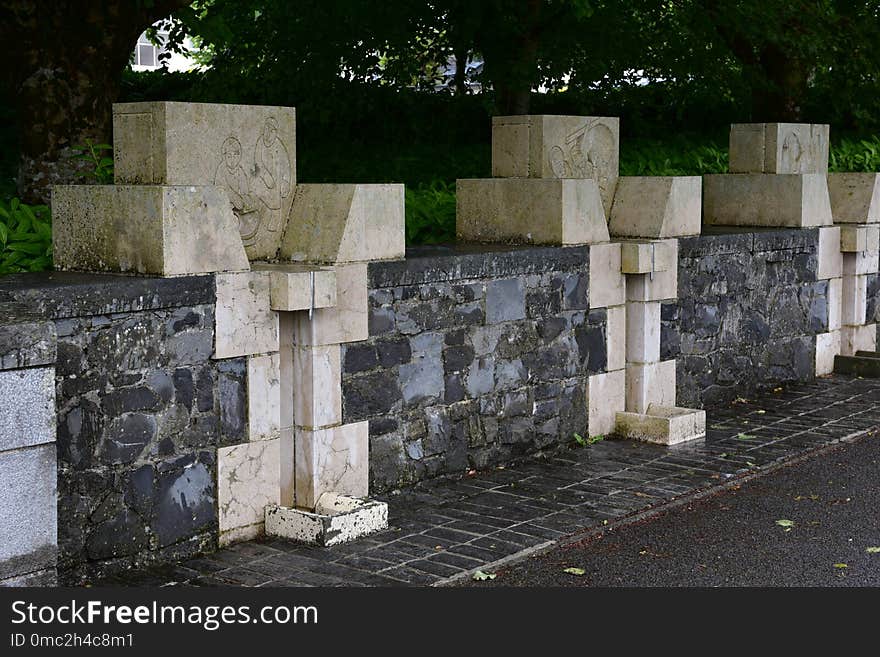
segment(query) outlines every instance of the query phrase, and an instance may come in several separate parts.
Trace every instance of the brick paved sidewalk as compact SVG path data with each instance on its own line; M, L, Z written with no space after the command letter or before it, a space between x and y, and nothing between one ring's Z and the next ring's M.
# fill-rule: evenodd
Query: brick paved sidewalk
M709 410L707 441L671 448L626 441L608 440L541 458L535 457L515 466L456 479L433 481L384 497L389 503L391 529L350 544L329 548L312 548L276 538L241 544L178 565L129 572L94 584L98 585L291 586L371 586L430 585L561 538L664 503L676 497L724 482L729 478L796 457L813 449L880 426L880 381L836 376L797 385L755 400Z

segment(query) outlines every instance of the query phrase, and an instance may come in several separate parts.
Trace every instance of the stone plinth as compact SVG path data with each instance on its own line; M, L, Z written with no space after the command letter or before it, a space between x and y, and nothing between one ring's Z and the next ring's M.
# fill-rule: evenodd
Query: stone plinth
M731 124L729 168L731 173L812 174L825 174L828 169L829 139L830 127L826 124L773 123L754 123L750 124Z
M622 177L618 180L616 193L610 215L609 230L611 235L617 237L665 238L698 235L701 230L701 180L699 176L681 177Z
M73 186L58 185L53 187L52 198L54 262L57 269L82 271L131 273L170 276L248 270L249 264L225 193L221 188L186 186L77 185Z
M279 254L281 260L316 263L345 263L395 259L402 259L405 253L404 210L404 186L399 184L307 184L298 185Z
M835 223L842 223L871 224L880 222L880 174L874 173L829 173L827 177L831 207Z
M622 274L647 274L672 270L678 266L675 257L674 243L666 241L622 241L621 246L621 258Z
M625 438L666 445L673 445L706 437L706 411L675 407L669 407L652 404L648 408L646 413L617 412L616 417L616 433Z
M319 501L314 512L301 509L274 505L267 506L265 512L266 534L274 536L278 536L305 543L323 546L330 546L345 543L366 535L388 528L388 507L386 503L350 497L333 493L325 493Z
M565 245L590 244L608 241L608 231L599 188L593 180L577 179L498 178L494 179L461 179L457 181L456 198L456 232L459 240L465 241Z
M239 234L250 259L272 259L277 252L296 188L296 156L295 109L287 107L256 106L175 102L115 103L113 107L114 173L116 183L146 185L215 185L225 190L228 205L235 217L235 230Z
M715 174L703 176L703 217L706 224L715 225L757 227L784 227L801 228L832 225L832 214L825 174L782 175L766 174Z
M493 116L492 147L492 173L493 177L592 179L598 184L606 217L610 212L618 177L619 161L619 118L541 115Z
M333 307L337 302L337 288L336 273L332 267L325 267L290 263L286 264L254 263L253 271L268 271L270 279L270 303L273 310L286 312Z

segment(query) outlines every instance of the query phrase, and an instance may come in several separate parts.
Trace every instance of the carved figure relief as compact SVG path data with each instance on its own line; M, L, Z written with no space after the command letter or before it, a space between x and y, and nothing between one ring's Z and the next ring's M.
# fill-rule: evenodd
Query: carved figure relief
M246 167L242 164L243 154L242 144L237 136L231 134L222 143L220 160L215 171L214 184L226 188L235 214L239 221L239 229L245 247L252 245L259 231L279 232L282 220L281 213L283 201L292 193L292 170L290 157L286 146L278 133L278 124L276 118L268 117L264 124L253 148L253 162Z
M804 153L803 148L798 137L795 133L790 131L786 135L783 141L781 155L782 171L790 171L794 173L800 173L802 169L802 164L801 160Z
M548 150L549 167L556 178L584 178L593 179L604 194L609 184L609 174L614 166L615 140L612 132L605 124L593 122L585 125L569 134L561 145L556 145Z

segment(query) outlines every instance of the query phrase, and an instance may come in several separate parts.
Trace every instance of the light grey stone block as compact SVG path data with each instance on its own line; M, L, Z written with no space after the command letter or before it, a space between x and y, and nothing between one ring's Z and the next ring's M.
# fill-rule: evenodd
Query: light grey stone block
M617 413L616 419L617 423L616 431L621 437L665 445L673 445L704 438L706 434L706 411L686 408L660 406L652 403L644 414L627 412Z
M835 223L873 224L880 222L880 174L874 173L828 173L828 186L833 218Z
M794 227L799 228L832 225L832 215L825 174L782 175L766 174L714 174L703 176L703 219L706 224L714 225L760 227Z
M268 271L218 274L216 280L215 343L214 358L219 359L250 355L273 353L279 350L279 321L278 314L270 309L270 275Z
M16 448L55 442L56 435L55 388L55 367L41 367L18 370L10 370L0 371L0 452Z
M614 237L666 238L698 235L701 231L701 180L699 176L657 177L620 177L609 219L609 233Z
M730 132L729 169L731 173L810 174L827 174L828 163L830 126L825 124L779 123L754 123L750 124L732 124Z
M315 512L294 508L270 505L266 509L265 519L266 533L272 536L278 536L296 541L315 545L330 546L345 543L388 527L388 505L383 502L361 499L326 492L317 503Z
M288 107L257 106L175 102L114 103L113 110L114 157L114 182L142 185L216 185L224 190L227 206L235 215L234 229L239 234L250 259L272 259L278 250L285 221L289 214L296 186L296 156L295 109Z
M0 579L6 579L48 569L54 569L57 550L57 510L56 487L57 483L56 466L57 460L55 443L0 452L0 538Z
M249 265L226 194L221 188L208 186L59 185L52 189L53 248L55 269L96 272L115 272L175 276L216 272L249 270Z

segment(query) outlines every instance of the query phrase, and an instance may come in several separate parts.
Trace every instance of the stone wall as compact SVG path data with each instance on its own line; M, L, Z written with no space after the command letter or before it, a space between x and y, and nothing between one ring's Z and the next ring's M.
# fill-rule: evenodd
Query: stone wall
M53 322L58 336L56 372L59 570L63 581L71 582L112 569L153 560L166 560L215 548L217 536L216 448L245 440L246 415L245 392L246 365L244 359L213 361L215 284L213 276L155 279L134 277L58 273L8 276L0 280L0 301L13 301Z
M828 280L817 280L818 262L818 230L731 230L708 229L703 235L679 240L678 284L679 299L662 304L661 358L677 358L677 404L698 407L747 395L756 389L788 381L804 381L814 377L815 334L828 331Z
M501 464L531 451L571 441L574 433L586 434L586 375L606 371L606 310L589 310L589 247L453 250L441 247L414 250L403 262L370 263L369 271L369 340L345 346L343 357L343 405L345 422L370 420L371 490L379 491L432 476Z

